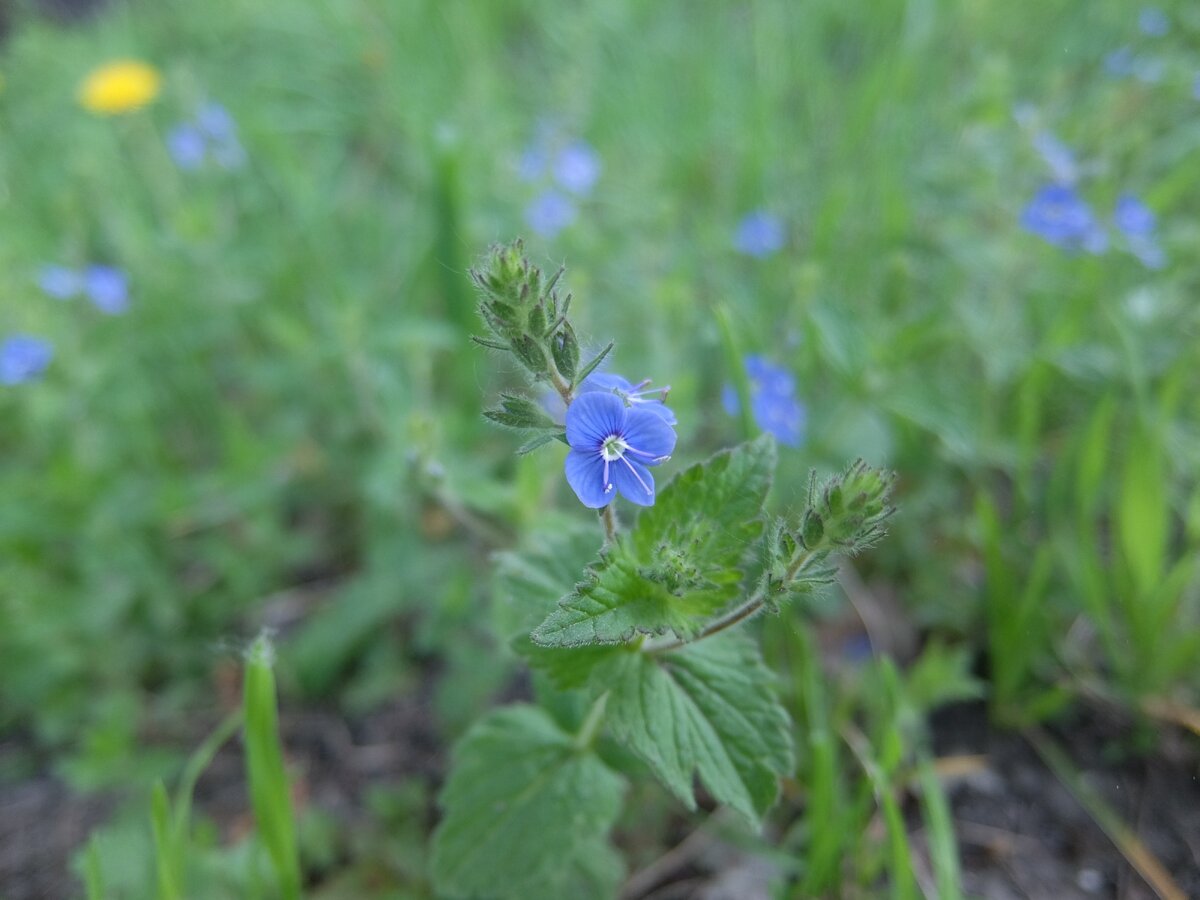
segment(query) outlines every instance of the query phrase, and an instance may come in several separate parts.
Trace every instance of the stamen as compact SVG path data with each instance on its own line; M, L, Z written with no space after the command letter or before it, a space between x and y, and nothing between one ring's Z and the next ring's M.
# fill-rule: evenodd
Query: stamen
M648 494L654 493L652 490L644 481L630 462L622 457L621 461L625 463L638 482Z
M613 485L609 477L609 469L610 461L606 458L604 459L603 480L605 485L604 490L605 493L611 492Z
M652 460L657 463L670 459L670 455L656 457L652 454L638 449L626 444L624 449L627 451Z

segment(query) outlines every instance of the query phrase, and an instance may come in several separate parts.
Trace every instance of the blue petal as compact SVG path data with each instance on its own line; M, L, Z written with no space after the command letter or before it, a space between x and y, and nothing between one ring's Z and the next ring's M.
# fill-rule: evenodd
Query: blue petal
M56 265L47 265L42 267L39 274L39 285L43 292L56 299L68 299L78 293L82 288L82 279L77 272L67 267Z
M169 133L166 140L168 151L178 167L185 170L196 170L203 164L206 153L205 139L201 131L189 122L175 127Z
M627 415L626 407L621 399L611 393L591 392L577 396L568 408L566 415L566 434L568 443L573 449L585 451L598 451L602 443L610 436L623 433Z
M85 281L85 290L94 305L104 313L113 315L123 313L128 308L128 282L125 273L113 266L101 265L92 265L87 268L84 275Z
M39 338L23 334L11 335L0 344L0 385L16 385L29 380L41 374L49 364L53 357L53 348L49 343Z
M798 400L790 396L773 395L766 392L760 392L751 400L752 411L756 424L765 431L772 434L782 443L788 446L797 447L803 443L806 423L806 409Z
M649 506L654 504L656 495L654 479L649 470L626 454L624 458L610 463L610 476L623 497L636 505Z
M600 508L609 504L615 496L610 482L609 490L605 490L604 471L604 463L598 452L587 453L571 449L565 460L565 473L568 482L583 505L590 508ZM610 479L612 474L612 464L610 464Z
M663 404L661 400L641 400L638 405L637 408L653 414L662 419L667 425L672 426L677 425L677 419L676 415L672 409Z
M671 456L676 443L676 432L660 415L650 411L646 406L638 406L628 410L623 436L630 449L626 453L633 456L641 465L656 465L662 458Z
M580 389L584 391L601 391L629 393L633 388L633 384L621 376L613 373L601 372L593 372L584 382Z
M548 190L537 197L527 206L525 214L527 223L540 236L551 238L574 221L576 214L575 206L567 197L553 190Z

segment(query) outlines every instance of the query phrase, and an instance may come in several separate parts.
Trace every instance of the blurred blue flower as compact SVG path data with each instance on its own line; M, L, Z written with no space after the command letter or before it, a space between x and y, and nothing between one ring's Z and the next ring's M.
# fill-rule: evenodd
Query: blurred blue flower
M1170 27L1170 23L1166 14L1162 9L1155 7L1144 7L1140 12L1138 18L1138 25L1143 34L1150 36L1159 37L1166 35Z
M517 168L518 175L523 181L532 182L540 180L546 171L548 163L547 154L543 148L531 146L522 153Z
M215 141L236 139L236 131L233 119L227 109L221 105L214 102L208 102L199 109L195 118L195 122L200 131L207 137Z
M751 389L751 412L756 425L787 446L798 447L804 442L807 411L805 407L795 395L795 379L790 371L758 355L748 355L744 362ZM736 415L740 409L737 391L727 383L722 390L722 403L729 415Z
M649 468L669 459L676 443L675 431L662 417L641 406L628 407L618 396L603 392L587 392L575 398L566 412L566 436L570 449L564 465L567 480L581 502L589 508L601 508L608 505L618 493L637 505L650 506L655 502L655 482Z
M1155 214L1143 203L1137 198L1131 194L1126 193L1121 195L1116 201L1113 220L1116 227L1127 237L1147 236L1153 233L1157 224Z
M39 271L38 282L40 289L48 295L56 299L65 300L77 295L83 288L83 283L79 273L67 267L52 264L43 266Z
M739 252L757 258L764 258L780 250L784 244L785 236L783 223L779 218L762 209L749 213L740 220L735 233L734 242L735 247Z
M191 123L183 123L171 129L166 138L168 151L174 161L179 168L190 171L197 169L203 164L207 151L205 138L198 127Z
M1068 146L1048 131L1039 131L1032 138L1033 147L1047 165L1055 182L1064 185L1074 184L1078 178L1078 167L1074 154Z
M576 210L572 202L562 194L554 190L547 190L534 199L527 207L525 213L526 221L533 230L542 237L551 238L574 221Z
M21 333L9 337L0 344L0 384L9 385L16 385L37 377L46 369L53 357L53 348L47 341Z
M1150 269L1157 270L1165 267L1167 261L1165 252L1159 243L1153 238L1130 238L1129 243L1129 249L1139 260L1145 266Z
M185 170L196 170L210 157L219 166L229 169L241 166L245 160L245 152L238 139L233 118L225 108L218 103L208 102L200 108L192 121L181 123L171 130L167 138L168 151L178 166Z
M84 276L85 292L95 307L106 314L115 315L125 312L129 302L127 277L120 269L105 265L91 265L85 271Z
M669 425L677 425L677 418L673 411L665 405L665 400L670 390L669 386L658 388L649 388L650 378L634 384L620 375L595 371L585 379L579 389L579 393L602 392L615 394L628 406L642 408L659 416Z
M1104 68L1109 75L1116 77L1124 77L1132 74L1134 70L1135 58L1131 47L1123 46L1107 54L1104 63Z
M1140 81L1146 84L1157 84L1162 80L1166 72L1166 62L1160 58L1154 57L1139 57L1133 61L1133 74Z
M1153 211L1133 195L1126 193L1119 197L1115 206L1113 218L1114 225L1127 240L1128 249L1148 268L1155 269L1163 268L1166 263L1166 256L1156 237L1157 220Z
M560 186L572 193L582 196L587 195L591 191L599 177L601 169L600 159L595 150L585 141L577 140L570 143L559 152L554 164L554 176Z
M1042 187L1025 208L1020 217L1020 223L1023 228L1056 246L1074 250L1081 249L1094 254L1102 253L1107 249L1108 241L1107 233L1097 221L1088 205L1073 188L1064 185L1052 184Z

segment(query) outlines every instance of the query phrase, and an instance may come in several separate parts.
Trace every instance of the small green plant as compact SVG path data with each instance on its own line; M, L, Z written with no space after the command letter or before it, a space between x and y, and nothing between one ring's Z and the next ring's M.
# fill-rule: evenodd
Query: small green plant
M570 296L561 299L556 289L561 272L548 279L524 258L520 242L494 249L484 267L474 273L487 332L478 343L516 357L536 387L549 386L553 402L543 404L535 395L507 393L486 418L530 435L522 453L559 439L569 446L564 475L582 504L597 510L603 533L554 521L535 531L525 549L501 555L497 575L497 624L534 671L539 702L501 708L477 723L455 747L453 767L440 799L445 815L434 837L432 868L437 889L452 897L613 896L624 866L606 839L621 807L626 770L603 751L606 736L633 753L682 804L694 810L696 778L713 798L757 828L778 798L780 780L794 771L793 727L747 622L831 581L833 559L865 550L883 537L893 477L859 462L822 484L811 481L805 506L794 514L768 521L763 512L775 465L775 441L768 435L719 453L683 471L658 491L651 468L665 462L675 448L674 415L659 395L599 369L613 345L584 361L569 318ZM630 527L621 528L614 507L618 495L643 509Z
M78 861L89 900L113 896L155 897L159 900L228 896L275 897L291 900L301 897L302 880L291 795L278 732L272 644L265 635L258 637L247 651L242 706L229 713L187 760L172 795L161 779L152 784L149 801L149 820L152 845L146 849L154 874L143 879L136 876L139 841L128 832L127 822L120 820L94 833ZM249 799L256 827L251 840L230 848L214 848L211 834L203 836L193 812L193 796L198 781L217 753L241 728Z

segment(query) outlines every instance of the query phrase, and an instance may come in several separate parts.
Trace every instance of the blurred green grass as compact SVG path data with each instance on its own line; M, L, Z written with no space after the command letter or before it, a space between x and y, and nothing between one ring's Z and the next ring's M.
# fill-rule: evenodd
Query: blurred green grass
M807 445L784 453L775 502L798 498L812 466L826 471L859 454L901 472L902 516L869 564L919 629L969 648L1000 687L991 697L998 720L1019 723L1058 711L1086 683L1136 709L1149 697L1196 703L1199 619L1194 555L1200 541L1197 262L1200 120L1191 82L1200 65L1200 16L1185 3L1167 6L1175 27L1152 43L1124 1L993 4L936 2L553 3L533 0L456 7L429 1L118 3L95 20L63 28L26 16L0 53L0 294L0 335L24 331L50 339L57 354L43 381L0 389L0 733L23 734L83 787L139 783L172 770L149 735L194 716L216 722L220 674L264 624L286 623L280 649L284 695L366 709L417 678L430 660L449 660L438 710L451 736L490 698L506 663L481 664L493 643L476 614L486 599L486 551L531 529L551 502L572 508L555 450L514 462L509 436L485 429L478 411L514 375L468 346L474 312L465 269L488 243L529 231L522 214L535 189L516 177L520 155L546 120L597 148L603 174L575 223L554 238L526 240L537 263L567 262L586 342L618 341L614 369L669 384L682 424L677 467L739 437L739 423L720 409L721 385L732 378L716 311L729 310L738 346L784 363L796 373L809 416ZM1087 195L1099 210L1130 189L1158 212L1171 265L1154 274L1127 255L1069 256L1017 228L1021 207L1047 177L1013 115L1026 102L1088 162ZM242 170L182 172L171 163L163 136L207 99L229 107L248 155ZM146 110L110 120L86 114L73 98L93 66L126 55L152 62L165 74L163 95ZM130 273L132 308L119 318L43 296L35 283L42 264L116 263ZM736 254L731 239L739 217L764 206L787 222L786 250L761 262ZM1105 75L1104 57L1123 43L1165 60L1158 84Z

